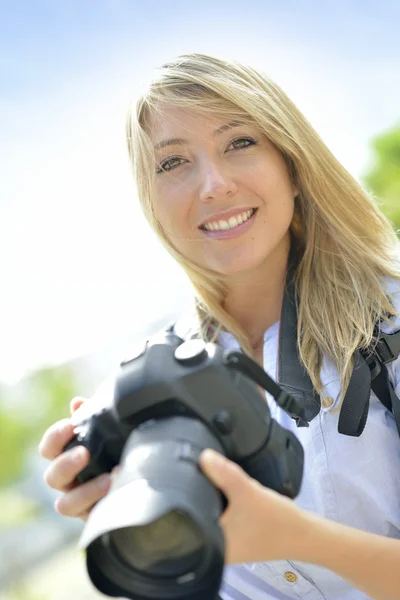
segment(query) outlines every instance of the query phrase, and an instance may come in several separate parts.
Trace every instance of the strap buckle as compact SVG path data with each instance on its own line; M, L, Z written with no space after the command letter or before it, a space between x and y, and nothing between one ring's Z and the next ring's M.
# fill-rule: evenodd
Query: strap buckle
M400 330L394 333L390 334L379 332L379 338L373 352L368 353L362 353L371 371L371 379L374 380L380 373L382 369L382 366L397 359L400 353Z
M225 353L225 364L229 367L241 372L272 395L276 402L290 417L294 419L299 426L304 426L309 427L308 422L305 418L305 412L301 402L282 389L279 384L268 375L260 365L243 353L232 350Z
M364 356L364 357L369 368L371 373L371 381L375 379L380 373L382 369L382 363L378 354L374 352L374 353L369 354Z
M392 334L381 333L375 349L375 353L377 354L379 359L382 364L386 364L393 361L397 359L400 353L400 330Z

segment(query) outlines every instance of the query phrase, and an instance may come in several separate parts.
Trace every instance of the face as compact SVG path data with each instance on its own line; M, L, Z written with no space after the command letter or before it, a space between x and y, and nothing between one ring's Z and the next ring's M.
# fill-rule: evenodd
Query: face
M215 117L209 118L190 110L177 108L164 108L162 113L153 117L150 123L150 136L155 147L157 164L156 181L155 213L170 241L178 251L198 265L215 271L223 275L230 276L254 269L274 259L281 249L287 251L290 224L293 218L294 200L297 191L291 183L285 161L273 144L256 127Z

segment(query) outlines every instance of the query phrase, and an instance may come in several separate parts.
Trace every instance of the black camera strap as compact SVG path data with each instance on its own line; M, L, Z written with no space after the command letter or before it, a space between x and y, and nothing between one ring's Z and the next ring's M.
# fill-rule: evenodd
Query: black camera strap
M400 353L400 330L392 334L387 334L380 331L380 327L377 325L375 334L378 341L372 349L356 351L354 362L354 367L349 387L343 400L338 426L338 431L346 435L359 436L364 430L368 414L371 389L388 410L393 413L399 435L400 437L400 400L396 394L386 365L397 359Z
M393 413L400 437L400 399L396 394L386 365L400 356L400 330L392 334L381 333L379 323L376 328L377 343L370 349L356 351L354 355L354 365L348 388L342 403L338 425L339 434L359 437L364 430L368 415L371 389L388 410ZM302 407L300 419L293 414L298 426L305 426L320 413L321 400L313 386L311 380L300 359L297 340L298 317L297 313L298 299L294 284L295 261L290 259L280 319L278 361L278 382L285 392L296 400L296 405ZM193 328L187 335L192 338L200 336L199 329ZM171 325L168 329L173 330L175 325Z
M360 436L364 429L368 415L371 389L388 410L393 413L400 437L400 399L396 394L386 365L390 362L396 360L400 354L400 330L392 334L382 333L378 324L375 329L375 336L377 341L372 348L365 350L357 350L354 355L354 363L353 370L347 391L343 400L339 417L338 428L339 433L351 436ZM294 398L302 401L305 418L310 422L318 413L320 409L320 399L313 387L310 379L300 360L297 341L297 309L298 299L295 295L293 268L289 268L281 315L279 342L279 373L278 380L281 386Z
M279 332L278 367L277 379L280 385L285 391L302 405L304 418L308 423L317 416L320 411L321 402L319 396L315 390L308 374L301 362L298 349L297 336L297 326L298 322L297 311L298 299L296 295L293 273L293 267L289 267L286 281L286 285L281 312ZM303 422L297 421L298 426L302 426ZM294 263L289 262L290 265Z

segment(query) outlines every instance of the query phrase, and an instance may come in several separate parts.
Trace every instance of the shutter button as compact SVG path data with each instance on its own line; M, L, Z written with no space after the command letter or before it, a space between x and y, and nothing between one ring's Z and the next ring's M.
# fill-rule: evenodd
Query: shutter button
M176 360L182 364L190 366L199 364L206 359L207 355L206 345L204 341L197 339L193 339L185 342L176 348L174 355Z

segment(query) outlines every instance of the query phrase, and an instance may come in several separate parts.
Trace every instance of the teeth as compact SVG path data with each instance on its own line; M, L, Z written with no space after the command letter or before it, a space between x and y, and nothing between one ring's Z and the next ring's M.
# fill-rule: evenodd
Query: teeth
M203 225L204 228L211 231L226 230L232 229L243 223L249 219L254 213L256 209L251 209L234 217L229 218L229 220L222 220L214 222L207 223Z

